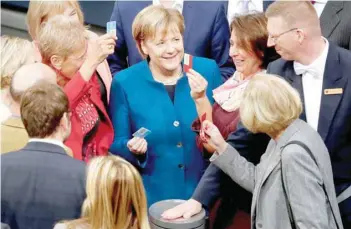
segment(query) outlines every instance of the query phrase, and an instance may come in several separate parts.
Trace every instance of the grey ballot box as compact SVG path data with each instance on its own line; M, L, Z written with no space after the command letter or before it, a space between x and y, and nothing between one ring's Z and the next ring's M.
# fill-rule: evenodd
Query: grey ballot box
M185 200L173 199L169 200L165 200L157 202L150 206L149 211L149 216L151 229L205 229L206 220L206 213L204 209L201 210L201 212L188 219L184 219L168 220L162 219L161 214L165 211L178 205L185 202Z

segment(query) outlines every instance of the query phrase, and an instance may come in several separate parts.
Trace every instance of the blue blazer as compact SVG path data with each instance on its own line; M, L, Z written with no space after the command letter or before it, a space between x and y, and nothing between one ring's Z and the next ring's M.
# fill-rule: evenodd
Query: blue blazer
M223 2L192 2L184 1L183 10L183 14L185 22L184 43L185 52L195 56L210 58L215 60L220 68L223 79L229 78L234 73L234 66L229 55L229 47L230 31ZM118 72L143 60L139 53L132 35L132 24L135 17L142 9L152 4L152 1L116 1L111 17L111 21L116 21L118 39L116 43L115 53L107 58L113 75Z
M145 60L115 75L112 82L110 106L110 113L115 133L115 137L110 149L113 154L119 155L131 162L140 170L147 194L149 205L161 200L173 198L188 199L191 195L208 164L202 157L201 153L196 145L195 134L191 129L191 124L198 116L194 102L190 95L190 89L187 77L183 77L177 82L173 104L164 85L154 80L146 60ZM212 90L220 85L221 80L219 68L214 61L203 58L193 57L193 68L206 78L208 82L207 96L213 103ZM146 138L148 145L145 161L142 161L127 149L127 141L132 138L132 134L143 126L152 132Z

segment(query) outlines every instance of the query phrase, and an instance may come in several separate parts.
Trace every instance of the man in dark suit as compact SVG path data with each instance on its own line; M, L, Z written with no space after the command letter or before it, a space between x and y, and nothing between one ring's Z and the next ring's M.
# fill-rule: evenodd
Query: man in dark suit
M331 42L341 47L346 49L351 50L351 1L327 1L320 0L316 1L312 1L320 19L320 23L323 36L327 38ZM264 1L264 10L266 10L270 4L275 1Z
M63 142L69 135L71 131L68 100L61 88L56 85L45 82L39 82L24 93L22 97L20 110L23 123L30 139L27 145L19 151L10 152L0 156L1 160L1 221L11 227L11 229L40 229L53 228L54 224L58 221L66 219L80 218L81 207L85 197L85 164L72 158L66 154Z
M118 39L116 43L115 53L109 56L108 60L112 74L114 74L142 60L132 34L132 24L135 17L142 9L151 4L163 4L167 7L173 8L182 12L185 22L184 40L185 52L195 56L210 58L216 61L220 68L223 79L229 78L234 73L234 66L229 55L229 42L230 34L229 25L227 20L223 2L212 2L184 1L176 0L167 2L167 4L174 2L171 6L166 5L165 1L122 1L116 0L114 8L111 17L111 21L116 21L117 27L117 35Z
M323 36L327 38L331 42L341 47L346 49L351 50L351 1L328 1L325 6L320 17L320 22Z
M336 46L322 37L321 30L317 14L310 2L298 2L280 1L272 4L267 11L269 40L267 45L274 46L282 58L270 64L267 70L268 73L280 75L290 82L292 86L298 90L302 98L305 108L300 118L307 121L321 136L329 151L333 168L334 180L337 195L341 194L351 186L351 86L348 82L351 70L350 60L351 52ZM201 204L208 205L218 194L218 168L212 165L206 171L197 188L191 200L167 213L173 217L184 215L188 216L197 212ZM338 202L342 216L344 228L351 228L351 198L346 196L343 201ZM255 144L253 135L249 133L240 135L235 141L239 151L242 144L251 146ZM263 150L257 149L258 153Z
M266 15L268 18L267 28L270 35L268 45L274 46L282 58L269 65L267 72L283 76L289 82L298 90L304 102L305 109L301 116L301 118L307 121L320 134L326 145L329 151L333 168L334 180L337 195L339 195L349 188L351 184L351 105L350 101L351 97L351 85L347 82L350 77L351 67L350 63L351 55L350 51L340 48L322 38L322 30L319 25L317 15L310 3L306 2L293 3L285 2L276 2L267 9ZM349 195L339 202L339 206L345 228L351 228L351 199ZM289 11L292 12L295 22L281 15ZM292 7L291 11L287 7Z

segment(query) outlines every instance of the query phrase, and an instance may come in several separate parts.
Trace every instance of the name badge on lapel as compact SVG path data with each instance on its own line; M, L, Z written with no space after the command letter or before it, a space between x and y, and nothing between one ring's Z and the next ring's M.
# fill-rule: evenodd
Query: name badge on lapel
M325 95L332 95L341 94L343 93L343 89L341 88L333 88L331 89L325 89L324 92Z

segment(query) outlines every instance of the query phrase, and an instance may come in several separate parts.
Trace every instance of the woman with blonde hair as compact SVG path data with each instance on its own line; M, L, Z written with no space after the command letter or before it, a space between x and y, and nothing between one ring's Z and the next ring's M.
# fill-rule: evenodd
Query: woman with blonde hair
M247 190L253 193L253 197L251 209L251 228L287 229L304 228L327 228L331 229L342 228L341 219L336 198L329 152L319 134L307 123L298 118L303 110L299 93L284 80L274 75L257 74L249 83L244 92L243 98L240 109L240 118L248 130L254 133L264 133L272 137L265 152L262 156L260 163L255 166L239 154L237 150L226 142L215 125L209 121L205 121L202 126L207 142L215 149L215 153L209 160L225 172L237 183Z
M84 26L84 16L78 1L74 0L69 1L65 0L43 1L31 0L29 4L27 15L27 24L29 33L37 47L38 45L38 37L44 23L48 21L51 18L57 15L63 15L68 17ZM98 65L96 69L98 74L99 79L103 82L106 93L107 100L109 100L109 96L112 79L111 73L109 69L109 65L105 59L103 62ZM88 38L94 40L98 38L98 35L86 29L84 33L85 33Z
M190 197L208 164L202 157L195 140L196 135L191 129L191 123L197 116L196 109L190 95L189 78L185 76L183 65L184 51L183 34L185 25L183 17L178 10L151 5L139 12L133 23L133 35L140 53L145 59L141 62L117 73L112 82L110 109L110 114L115 132L115 137L110 149L111 153L119 155L126 159L140 170L146 189L149 206L158 201L172 198L183 199ZM220 85L221 77L219 69L215 61L198 57L193 57L192 62L193 73L200 74L208 81L208 88L205 92L212 102L212 90ZM139 133L146 129L151 130L151 134L147 136Z
M150 229L147 216L147 209L145 193L141 178L138 172L130 163L119 157L115 156L102 156L97 157L90 161L87 171L87 180L86 189L87 195L82 208L82 218L57 224L54 229L117 229Z
M8 90L10 86L11 80L16 71L23 65L32 63L39 62L41 58L37 53L34 46L30 41L17 37L2 35L1 38L1 65L0 69L1 73L1 104L0 102L1 110L1 116L0 120L1 122L7 119L10 115L8 108L9 104L11 101Z
M44 63L50 66L57 74L57 84L63 88L69 99L70 103L72 130L71 134L65 142L66 145L72 149L75 158L81 160L88 161L95 156L107 155L110 146L113 140L113 127L106 110L107 102L107 98L104 85L100 80L96 71L98 65L105 60L109 54L113 53L116 39L115 35L111 34L106 34L94 40L87 40L84 26L80 23L64 15L56 15L43 25L38 36L39 47Z
M74 1L40 1L34 0L30 1L28 10L27 15L27 21L28 31L33 40L36 41L40 32L42 26L44 22L48 21L53 16L62 14L71 18L77 21L83 25L84 23L84 16L79 4L78 1L72 0Z

